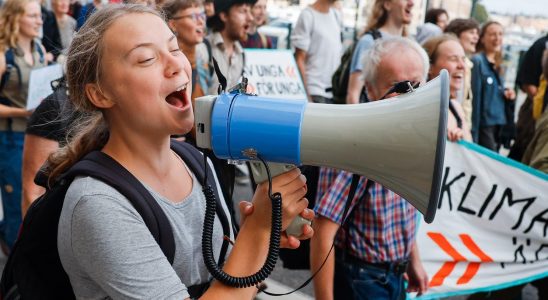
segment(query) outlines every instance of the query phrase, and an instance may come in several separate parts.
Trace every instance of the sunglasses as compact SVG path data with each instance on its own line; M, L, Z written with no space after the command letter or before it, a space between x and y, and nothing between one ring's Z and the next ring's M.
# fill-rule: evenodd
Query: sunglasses
M420 82L414 82L406 80L397 83L392 86L380 99L384 99L390 94L394 93L403 94L407 93L412 92L420 86Z

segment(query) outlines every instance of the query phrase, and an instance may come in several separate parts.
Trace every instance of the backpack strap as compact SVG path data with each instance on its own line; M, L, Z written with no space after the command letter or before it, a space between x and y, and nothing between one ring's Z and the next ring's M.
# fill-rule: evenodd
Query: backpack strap
M4 53L5 59L6 67L4 72L1 77L0 84L0 92L1 92L9 79L12 66L13 66L14 62L13 52L11 48L10 48Z
M192 87L192 91L195 91L195 87L199 79L198 69L197 71L198 66L197 66L191 70L192 75L191 73L192 78L191 79Z
M93 151L87 155L73 166L69 171L62 176L61 180L71 180L77 176L90 176L102 181L111 186L127 198L142 217L147 227L162 250L169 262L173 265L175 252L175 244L171 225L164 212L157 202L143 185L126 169L114 159L103 152L97 151Z
M19 66L15 62L15 54L13 48L9 48L5 53L5 57L6 67L5 71L2 75L0 83L0 92L1 92L9 80L12 70L15 69L18 77L18 86L19 90L23 90L22 83L22 77L21 72ZM0 104L8 106L12 105L10 100L6 98L0 98ZM9 117L7 120L7 129L10 133L12 130L13 118Z
M245 51L246 50L242 51L242 60L243 64L242 65L242 69L241 76L243 77L245 74L246 60Z
M22 79L20 70L19 66L15 63L15 56L14 49L9 47L5 54L6 69L3 75L2 76L0 84L0 90L1 92L9 80L11 73L11 72L14 68L17 72L19 87L20 90L22 90Z
M205 177L204 159L204 155L193 146L187 143L172 140L171 147L185 162L190 169L195 175L200 183L202 185ZM230 225L229 220L220 202L219 193L217 189L217 185L214 175L213 177L214 172L208 164L207 166L210 176L207 177L207 183L213 188L217 204L216 207L216 213L219 218L223 228L223 234L228 237L230 237L231 228ZM225 259L229 244L227 240L223 240L220 256L218 260L218 265L222 266ZM233 232L237 232L232 228Z
M34 44L35 48L39 55L39 60L42 65L45 61L45 55L42 48L40 47L40 43L36 40L35 39Z
M375 40L382 38L382 34L381 33L377 28L374 28L366 32L366 34L370 34L373 38Z
M208 59L209 75L212 76L213 76L215 72L212 59L213 57L212 53L212 49L211 44L208 39L203 39L203 43L205 44L208 54Z
M450 99L449 104L449 109L450 113L454 116L457 124L457 127L461 129L463 128L463 122L456 109Z

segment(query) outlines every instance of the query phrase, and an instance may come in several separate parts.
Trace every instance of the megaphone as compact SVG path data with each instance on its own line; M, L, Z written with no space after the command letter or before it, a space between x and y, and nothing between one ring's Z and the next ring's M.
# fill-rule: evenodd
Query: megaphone
M260 155L265 161L285 164L323 166L346 170L366 177L379 183L403 197L422 213L427 224L434 220L441 189L441 179L445 148L449 91L448 73L444 69L438 77L412 92L385 100L375 101L365 104L343 105L318 104L301 101L266 98L238 92L226 93L216 96L207 96L196 99L195 116L197 145L202 148L212 149L217 157L234 161L251 160Z

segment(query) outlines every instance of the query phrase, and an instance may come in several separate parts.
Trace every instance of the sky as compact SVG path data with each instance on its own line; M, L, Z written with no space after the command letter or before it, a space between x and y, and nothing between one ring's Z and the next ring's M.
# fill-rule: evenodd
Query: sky
M540 15L548 17L548 0L481 0L481 2L487 9L487 11L494 11L502 13L508 13L517 14L522 13L528 15Z

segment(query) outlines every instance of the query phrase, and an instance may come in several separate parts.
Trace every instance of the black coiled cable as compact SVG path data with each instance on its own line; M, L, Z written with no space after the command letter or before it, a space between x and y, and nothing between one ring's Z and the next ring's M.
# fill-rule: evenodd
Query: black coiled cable
M269 246L267 258L262 268L254 274L244 277L234 277L226 273L222 270L222 266L218 266L213 255L212 236L217 202L216 204L215 194L212 187L207 182L207 157L203 156L206 164L203 188L206 201L206 211L204 220L202 242L202 252L205 265L214 278L222 283L233 287L244 288L256 285L264 280L270 275L274 268L278 259L282 225L282 198L280 193L276 193L272 194L272 182L269 168L265 161L260 157L258 157L265 166L269 181L269 195L272 205L272 221Z

